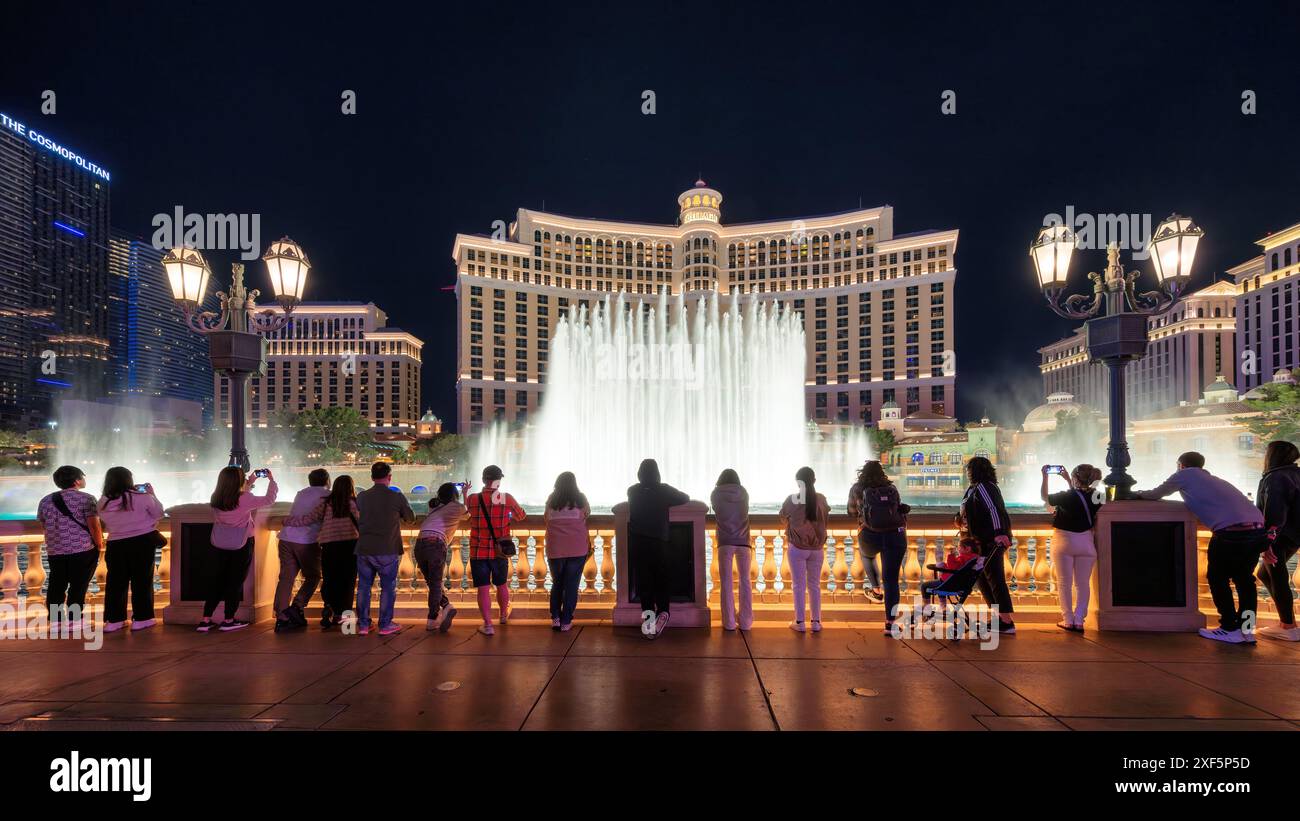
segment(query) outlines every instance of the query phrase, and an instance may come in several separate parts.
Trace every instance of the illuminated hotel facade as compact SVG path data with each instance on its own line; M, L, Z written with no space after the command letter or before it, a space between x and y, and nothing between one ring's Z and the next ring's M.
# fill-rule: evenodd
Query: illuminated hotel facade
M458 431L471 434L495 420L522 424L543 400L550 340L566 309L620 294L631 300L669 296L778 301L802 314L807 340L805 399L808 418L823 423L876 423L885 404L894 402L906 413L953 414L956 380L953 299L957 229L895 235L891 205L819 217L730 225L721 222L722 193L700 181L678 196L678 224L659 225L576 218L521 208L503 238L458 234L452 252L457 267L458 335Z
M1136 418L1184 403L1197 404L1204 390L1221 376L1234 385L1236 377L1237 286L1228 281L1220 281L1180 298L1169 310L1148 319L1149 342L1146 355L1127 367L1126 390L1129 416ZM1073 335L1039 349L1044 396L1062 393L1073 394L1073 401L1104 412L1108 405L1108 377L1105 366L1092 360L1087 351L1086 332L1082 326Z
M1300 234L1300 222L1256 241L1262 253L1226 272L1239 285L1238 310L1238 346L1243 355L1240 389L1246 391L1271 381L1275 371L1300 368Z
M414 437L420 416L421 354L423 342L408 332L387 325L387 314L372 303L348 302L319 302L299 304L287 326L267 336L267 374L250 377L246 420L253 427L272 427L277 411L297 412L328 407L353 407L366 418L375 434L408 434ZM218 421L221 426L229 426L230 381L218 372L214 377ZM266 308L277 313L283 309L273 303Z

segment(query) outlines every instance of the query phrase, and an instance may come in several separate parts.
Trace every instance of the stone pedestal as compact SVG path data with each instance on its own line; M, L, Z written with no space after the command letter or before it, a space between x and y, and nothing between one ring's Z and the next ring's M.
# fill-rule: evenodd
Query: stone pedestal
M674 545L691 557L690 589L674 591L679 594L672 597L670 607L672 627L709 627L710 613L707 591L707 577L708 567L705 556L705 532L708 507L705 503L693 500L670 509L670 526ZM632 565L629 557L627 536L628 504L624 502L614 506L615 526L615 552L616 558L615 579L617 595L613 616L615 626L640 626L642 610L631 587Z
M170 508L167 512L171 524L169 604L161 611L164 622L171 624L198 624L201 620L208 584L204 567L205 554L212 549L209 541L213 510L206 504L186 504ZM262 508L255 513L255 536L251 564L245 579L243 598L235 617L254 622L273 618L273 598L279 570L276 533L267 526L270 508ZM219 605L213 618L220 619L224 615L224 603Z
M1126 500L1104 503L1098 514L1095 534L1098 556L1086 626L1103 630L1154 631L1193 631L1205 626L1206 621L1198 606L1197 520L1182 502Z

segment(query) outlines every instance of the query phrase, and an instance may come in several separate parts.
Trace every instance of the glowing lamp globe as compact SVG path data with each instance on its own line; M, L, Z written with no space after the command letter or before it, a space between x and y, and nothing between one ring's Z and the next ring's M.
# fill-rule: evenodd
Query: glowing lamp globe
M1190 278L1192 266L1199 242L1204 232L1189 219L1175 214L1166 219L1156 228L1151 241L1151 256L1159 282L1163 285L1167 282L1179 287Z
M1042 228L1029 250L1038 276L1040 286L1044 291L1063 289L1066 284L1070 261L1075 245L1075 236L1065 225L1049 225Z
M177 247L169 250L162 260L174 300L183 305L198 306L204 299L210 274L209 266L200 252L196 249L185 247Z
M283 305L288 306L295 305L301 301L307 277L311 266L303 249L289 238L285 237L272 243L262 258L266 264L276 299Z

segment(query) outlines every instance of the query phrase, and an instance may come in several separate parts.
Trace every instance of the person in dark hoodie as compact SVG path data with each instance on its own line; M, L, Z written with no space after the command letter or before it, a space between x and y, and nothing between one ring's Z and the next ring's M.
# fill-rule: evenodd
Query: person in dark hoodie
M977 540L982 563L977 585L987 604L998 606L1000 619L993 625L1002 635L1015 635L1015 625L1010 615L1014 611L1005 576L1003 553L1011 545L1011 522L997 484L996 470L988 458L977 456L967 462L966 471L970 483L961 503L959 516L971 536Z
M753 620L751 572L753 549L750 543L749 522L749 497L735 470L727 469L720 474L710 500L715 516L716 529L714 549L718 551L720 571L720 597L724 630L751 630ZM736 602L733 593L733 559L739 578L739 622L737 621Z
M1257 505L1264 515L1269 546L1262 555L1256 574L1271 596L1279 618L1279 624L1256 629L1257 636L1292 642L1300 641L1300 628L1295 623L1293 598L1288 579L1287 565L1300 547L1300 468L1296 463L1300 458L1300 450L1292 442L1277 440L1267 445L1264 470L1256 494Z
M636 592L642 608L642 633L647 638L655 638L665 630L669 621L670 572L668 566L669 508L689 502L688 495L661 481L659 468L655 459L644 459L637 472L638 483L628 488L627 495L629 506L628 531L629 549L637 576Z

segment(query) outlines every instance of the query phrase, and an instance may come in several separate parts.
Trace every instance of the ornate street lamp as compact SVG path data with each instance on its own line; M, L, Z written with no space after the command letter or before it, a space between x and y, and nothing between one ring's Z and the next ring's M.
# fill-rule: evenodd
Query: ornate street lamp
M200 252L194 248L180 247L171 249L162 260L174 299L183 310L186 323L192 330L208 337L210 357L214 370L225 373L232 385L230 396L232 441L229 464L249 470L251 465L245 443L245 408L248 378L251 374L266 375L266 341L261 335L273 333L286 325L293 310L301 301L310 263L301 247L286 237L271 244L262 258L267 266L275 298L284 311L260 309L255 300L262 294L257 288L246 292L243 280L244 264L232 263L232 285L229 292L218 292L221 314L200 310L210 276L210 268Z
M1126 471L1131 462L1126 439L1126 404L1124 376L1128 363L1144 356L1148 345L1148 316L1170 309L1189 280L1197 246L1204 232L1189 218L1173 215L1161 223L1153 233L1150 250L1160 289L1139 294L1135 289L1140 272L1126 272L1119 260L1119 249L1113 242L1108 248L1108 262L1104 273L1089 272L1093 295L1072 295L1063 299L1075 238L1066 226L1052 225L1042 228L1029 250L1044 295L1053 311L1064 318L1084 319L1089 355L1107 365L1109 386L1109 440L1106 463L1112 469L1104 481L1111 491L1111 499L1129 499L1134 480Z

